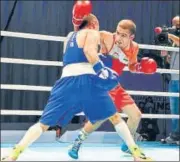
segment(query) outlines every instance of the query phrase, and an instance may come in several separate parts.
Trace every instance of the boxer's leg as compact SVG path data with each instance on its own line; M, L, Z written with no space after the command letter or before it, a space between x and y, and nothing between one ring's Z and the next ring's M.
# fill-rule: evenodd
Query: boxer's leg
M141 119L141 113L139 109L130 95L121 87L119 87L116 91L116 93L114 95L110 93L114 99L113 99L116 106L118 112L122 112L123 111L126 115L127 113L128 118L127 123L129 129L132 135L134 136L134 135L136 131L138 126Z
M124 121L121 117L119 113L116 113L116 114L109 118L109 119L114 126L115 129L118 134L124 141L127 145L129 147L136 145L130 132L128 128L128 127Z
M22 139L14 148L11 152L8 157L3 158L2 161L15 161L19 156L25 149L26 148L40 137L42 133L48 129L49 127L38 122L39 123L37 123L30 127Z
M128 93L121 87L119 87L119 88L114 96L114 101L116 105L118 112L123 112L128 115L128 119L127 124L130 131L132 135L133 136L134 136L140 121L141 117L141 113L137 106L136 105L134 101ZM130 153L130 151L126 143L123 143L121 147L121 150L125 152Z
M48 130L49 126L43 124L39 122L35 124L29 128L25 135L22 139L17 145L17 147L20 146L22 148L26 148L30 145L40 137L42 133Z
M138 146L136 145L134 140L128 128L128 127L122 118L121 118L119 113L117 113L111 117L110 120L114 126L116 131L119 135L124 141L127 145L131 153L135 160L136 161L152 161L152 159L148 157L146 157L146 156Z
M141 113L139 109L135 103L133 104L129 104L123 107L122 110L126 115L127 113L128 118L127 123L129 129L132 135L134 136L139 125L139 123L141 119L142 114Z

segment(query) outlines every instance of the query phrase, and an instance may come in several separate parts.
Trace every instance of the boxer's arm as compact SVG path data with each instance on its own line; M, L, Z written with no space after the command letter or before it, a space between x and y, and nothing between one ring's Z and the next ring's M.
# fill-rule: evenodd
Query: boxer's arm
M130 58L129 62L128 67L131 72L136 72L137 56L139 52L139 47L136 43L136 46L131 58Z
M149 74L153 74L155 73L157 69L157 65L156 61L151 58L145 57L144 57L139 61L141 62L137 62L137 58L138 50L139 52L139 47L135 52L136 55L132 55L135 56L136 56L136 57L133 58L134 62L133 60L129 65L129 69L131 72L140 73Z
M151 58L146 57L142 58L140 62L137 62L137 56L139 49L140 48L138 48L135 53L135 55L133 55L134 57L129 65L129 70L132 72L140 73L149 74L153 74L155 73L157 69L157 65L156 61L155 61Z
M83 49L87 59L93 66L94 71L99 75L100 74L101 74L105 77L103 78L116 78L118 79L116 72L104 66L103 62L100 59L98 53L98 47L100 40L100 36L99 32L92 30L88 30L87 34L86 35L84 46L84 48Z
M98 45L100 40L100 36L98 32L93 30L88 30L87 34L86 32L85 44L84 42L84 47L83 49L87 59L90 63L94 65L95 63L99 61L98 52Z
M97 85L98 86L105 89L109 91L110 90L117 86L119 83L119 79L118 74L114 71L104 66L103 62L101 61L100 60L98 54L98 45L100 42L100 36L99 32L93 30L89 30L87 33L85 40L84 47L83 49L87 59L93 66L93 68L96 74L101 78L104 78L100 81L99 81L96 83Z

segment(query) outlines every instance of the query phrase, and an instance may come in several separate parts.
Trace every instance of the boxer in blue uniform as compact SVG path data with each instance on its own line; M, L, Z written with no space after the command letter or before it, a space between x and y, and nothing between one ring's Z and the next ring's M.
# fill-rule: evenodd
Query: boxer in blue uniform
M105 67L99 59L97 51L97 47L99 43L100 39L99 32L99 23L95 15L90 14L84 18L86 24L83 29L77 32L73 33L70 39L67 43L67 45L63 60L64 65L62 74L61 78L57 80L51 91L50 96L48 102L40 119L39 122L30 127L20 142L16 145L12 151L9 156L3 159L5 161L15 161L24 150L26 148L36 140L37 140L39 136L51 126L57 126L55 125L65 126L72 118L76 113L83 111L89 121L93 123L104 120L109 117L115 114L116 110L114 105L107 91L117 86L118 82L118 78L116 73Z

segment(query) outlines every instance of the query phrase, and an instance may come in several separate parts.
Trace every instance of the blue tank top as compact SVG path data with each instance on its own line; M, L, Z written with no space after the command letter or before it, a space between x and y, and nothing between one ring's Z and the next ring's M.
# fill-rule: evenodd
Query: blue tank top
M63 56L63 65L65 66L69 64L80 63L88 62L88 61L83 51L83 48L79 48L76 41L77 32L74 32L68 41L67 44L65 52Z

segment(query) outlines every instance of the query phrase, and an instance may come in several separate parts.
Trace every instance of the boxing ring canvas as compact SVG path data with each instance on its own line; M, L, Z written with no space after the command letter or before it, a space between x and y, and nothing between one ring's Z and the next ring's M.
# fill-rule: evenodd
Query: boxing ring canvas
M78 161L133 161L132 157L128 154L121 151L120 147L121 141L117 134L113 132L93 132L85 142L79 152L79 157ZM58 142L55 138L55 133L53 130L42 135L38 141L31 146L19 157L18 161L70 161L74 160L68 156L68 149L71 143L78 133L78 131L67 131ZM156 161L179 161L179 146L163 144L156 142L138 142L139 145L144 151L147 155L152 157ZM10 150L14 145L22 136L26 131L3 131L1 138L2 143L1 144L1 156L7 155Z

